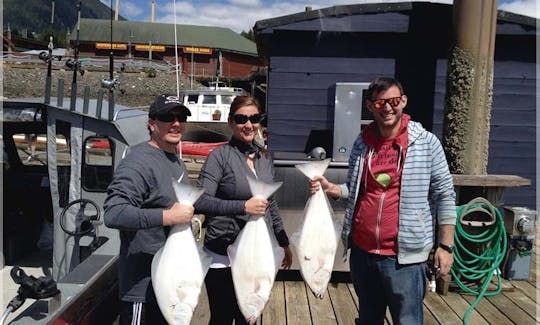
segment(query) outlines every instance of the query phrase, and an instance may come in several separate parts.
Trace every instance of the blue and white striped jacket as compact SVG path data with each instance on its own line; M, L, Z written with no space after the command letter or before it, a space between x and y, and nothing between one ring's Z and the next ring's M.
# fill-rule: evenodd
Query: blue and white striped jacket
M439 225L448 224L455 224L456 220L455 194L452 179L441 143L435 135L424 129L420 123L411 121L408 124L408 147L402 171L399 208L398 253L397 259L400 264L418 263L426 261L434 243L434 214ZM355 206L360 192L359 182L364 164L364 159L369 149L360 136L355 142L349 160L349 168L347 182L341 185L341 198L348 198L342 232L342 239L346 252L349 247L350 237L353 228Z

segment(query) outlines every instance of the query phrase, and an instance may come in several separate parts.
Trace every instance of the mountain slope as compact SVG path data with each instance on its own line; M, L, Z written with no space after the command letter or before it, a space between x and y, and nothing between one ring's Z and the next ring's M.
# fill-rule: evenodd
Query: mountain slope
M52 0L3 0L3 19L4 31L9 23L11 30L19 30L26 29L29 31L39 32L42 30L51 28L51 22ZM79 1L75 0L55 0L55 8L53 29L59 31L72 30L77 21L77 5ZM87 18L110 19L111 13L109 7L105 5L98 0L81 0L81 18ZM120 17L119 19L126 20Z

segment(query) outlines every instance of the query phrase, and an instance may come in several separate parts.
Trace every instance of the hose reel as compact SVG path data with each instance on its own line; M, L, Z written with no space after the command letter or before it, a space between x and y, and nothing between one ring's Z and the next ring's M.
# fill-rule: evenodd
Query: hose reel
M505 257L507 246L507 239L503 217L500 211L484 198L478 197L464 205L457 207L458 220L454 238L456 248L454 252L454 263L451 269L452 278L459 288L465 292L478 296L466 312L463 318L463 323L468 325L468 316L484 296L496 296L502 291L501 274L498 268ZM488 287L493 278L496 273L497 287L496 291L488 291Z

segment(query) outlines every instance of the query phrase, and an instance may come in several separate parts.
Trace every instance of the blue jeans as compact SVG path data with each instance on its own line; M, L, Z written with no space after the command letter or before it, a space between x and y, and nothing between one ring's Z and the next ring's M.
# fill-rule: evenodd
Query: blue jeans
M423 324L423 301L426 290L426 263L400 265L395 257L383 256L365 252L353 244L351 248L350 265L351 275L355 290L359 300L359 318L356 324L367 325L383 324L387 306L389 307L394 325L400 324L407 325Z

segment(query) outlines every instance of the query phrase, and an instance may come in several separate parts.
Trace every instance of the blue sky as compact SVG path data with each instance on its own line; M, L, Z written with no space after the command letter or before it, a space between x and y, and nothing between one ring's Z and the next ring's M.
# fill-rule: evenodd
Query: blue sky
M306 6L318 9L341 4L353 4L375 2L400 2L405 0L378 1L374 0L336 0L332 1L318 0L290 0L286 1L276 0L176 0L175 4L173 0L155 0L156 4L155 15L155 22L174 23L174 6L176 10L176 20L178 24L200 25L226 27L238 32L249 30L259 20L277 17L303 11ZM119 14L131 21L150 21L151 0L119 0ZM539 17L540 6L535 3L539 0L499 0L499 8L504 10L535 17ZM452 0L431 0L431 2L452 3ZM111 0L101 0L105 5L110 6ZM112 0L112 5L116 6L116 0Z

